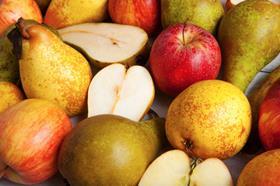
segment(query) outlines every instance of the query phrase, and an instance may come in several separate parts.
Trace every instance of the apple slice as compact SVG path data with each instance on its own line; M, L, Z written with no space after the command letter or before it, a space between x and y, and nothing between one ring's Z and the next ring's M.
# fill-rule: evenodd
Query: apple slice
M64 41L74 46L82 51L93 63L99 67L103 67L113 63L120 63L128 65L134 65L136 62L136 58L140 55L145 51L148 40L148 36L146 32L142 29L135 26L115 24L113 23L85 23L64 28L59 30L59 33Z
M204 161L195 161L190 159L186 153L180 150L172 150L163 154L153 161L147 169L142 177L140 181L139 186L154 186L158 185L165 186L173 185L180 186L207 186L211 185L216 186L232 186L233 184L232 178L230 173L228 169L225 165L221 160L215 158L211 158Z
M140 66L133 66L128 69L122 64L113 64L104 68L95 75L89 87L88 96L88 117L103 114L113 114L122 116L130 119L135 121L139 121L145 114L150 108L154 99L155 94L155 90L152 78L148 71L144 67Z

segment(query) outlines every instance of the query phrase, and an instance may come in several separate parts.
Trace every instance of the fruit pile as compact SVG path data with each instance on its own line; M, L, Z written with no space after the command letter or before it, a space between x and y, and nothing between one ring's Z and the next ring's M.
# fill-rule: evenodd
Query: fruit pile
M225 3L218 0L69 0L0 0L0 177L15 183L29 185L42 183L59 173L66 183L75 186L116 186L120 185L159 186L232 186L235 182L239 186L262 186L279 185L280 149L280 67L278 67L261 81L251 92L244 94L256 75L280 53L280 2L276 0L229 0ZM237 181L232 179L232 174L223 161L235 156L243 149L254 149L259 154L244 167ZM167 113L159 117L150 107L163 95L171 100Z

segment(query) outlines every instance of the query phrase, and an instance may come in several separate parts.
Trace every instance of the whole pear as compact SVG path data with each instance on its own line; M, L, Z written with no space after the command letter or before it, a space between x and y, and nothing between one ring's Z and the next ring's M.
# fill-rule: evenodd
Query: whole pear
M161 17L163 28L173 24L178 23L186 23L190 22L207 30L212 33L214 33L216 29L218 23L221 18L224 14L224 10L222 4L220 0L184 0L186 1L178 0L161 0L161 13L162 11Z
M71 185L80 186L87 186L112 185L117 186L128 185L130 186L137 185L149 163L155 159L159 152L163 144L165 138L164 125L164 120L159 118L138 123L120 116L110 115L99 115L81 121L77 126L65 139L61 147L58 161L58 165L60 172L63 176Z
M18 62L16 58L13 54L12 52L13 46L11 42L6 38L8 37L3 37L1 38L0 39L0 81L4 81L17 82L19 78L19 71Z
M86 104L87 91L92 77L92 74L90 66L85 58L77 51L66 44L56 35L46 27L38 24L26 26L24 20L20 19L17 25L22 35L22 48L21 57L19 62L20 76L24 91L28 98L40 98L49 100L61 106L66 112L70 116L78 115L84 111Z
M243 91L245 91L248 85L259 71L274 58L279 54L280 50L280 6L268 0L247 0L237 5L233 8L229 10L223 18L219 27L218 38L222 51L224 67L223 79L237 86Z
M8 108L15 104L16 104L20 102L24 99L24 96L21 90L14 84L10 82L2 81L0 81L0 93L1 97L0 102L0 113L4 111Z
M204 159L215 157L221 159L226 159L233 156L240 151L247 141L251 127L251 112L250 105L246 97L241 90L227 82L219 80L204 80L191 85L175 98L168 109L166 121L166 132L168 140L172 146L178 149L183 150L192 156Z

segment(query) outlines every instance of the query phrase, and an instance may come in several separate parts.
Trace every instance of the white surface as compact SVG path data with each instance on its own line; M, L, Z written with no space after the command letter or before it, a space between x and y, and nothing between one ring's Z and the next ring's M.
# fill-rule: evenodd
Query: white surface
M225 161L229 169L234 180L235 183L237 179L240 172L244 166L252 157L254 156L242 153L239 153L239 154ZM157 92L156 97L156 98L152 107L160 116L165 117L167 110L168 107L172 100L172 99ZM37 186L65 186L65 184L62 179L61 176L57 175L44 183L36 185ZM266 67L264 69L269 72L280 64L280 55L278 55L278 57L270 64ZM258 83L260 79L264 77L268 73L259 73L253 81L248 89L251 89L254 85ZM20 186L17 184L11 183L2 179L0 182L0 186ZM225 0L222 0L223 4Z

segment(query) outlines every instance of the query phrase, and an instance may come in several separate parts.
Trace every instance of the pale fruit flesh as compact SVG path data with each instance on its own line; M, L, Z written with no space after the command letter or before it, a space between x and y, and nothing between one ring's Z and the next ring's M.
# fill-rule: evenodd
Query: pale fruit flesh
M100 67L103 67L112 63L121 63L130 65L135 64L137 56L143 52L148 41L148 36L146 32L142 29L134 26L114 24L112 23L87 23L64 28L59 30L60 35L64 41L80 49L87 55L90 60Z
M144 67L138 66L134 66L127 69L124 65L120 64L113 64L99 71L93 79L90 85L88 93L88 117L103 114L113 114L122 116L126 117L135 121L139 121L143 116L149 109L153 101L155 92L153 82L151 77L148 71Z

